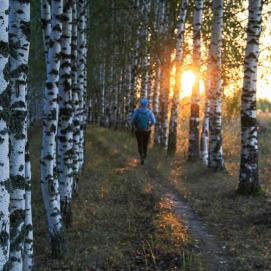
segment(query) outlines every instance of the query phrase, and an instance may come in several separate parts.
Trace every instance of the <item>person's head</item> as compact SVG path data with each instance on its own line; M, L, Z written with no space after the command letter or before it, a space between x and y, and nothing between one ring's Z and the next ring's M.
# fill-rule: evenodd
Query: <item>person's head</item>
M149 103L148 99L144 98L143 97L140 101L140 107L145 108L147 108L149 104Z

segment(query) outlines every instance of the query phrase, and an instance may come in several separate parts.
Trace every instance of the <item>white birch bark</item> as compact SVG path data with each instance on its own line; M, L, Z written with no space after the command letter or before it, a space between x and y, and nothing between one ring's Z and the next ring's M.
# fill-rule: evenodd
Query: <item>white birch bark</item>
M105 61L103 58L102 63L100 66L100 113L100 120L99 122L101 126L104 126L105 124Z
M167 1L158 1L158 7L159 14L157 20L157 27L158 35L161 37L158 46L159 51L157 56L158 58L157 65L161 66L160 67L159 74L159 82L157 83L159 86L159 92L158 96L159 102L159 109L157 117L157 122L155 130L155 142L162 144L166 149L168 142L168 106L169 98L168 94L169 90L169 86L170 80L169 82L170 59L170 53L167 45L164 44L165 37L167 37L168 26Z
M161 73L161 69L159 60L158 58L156 63L157 63L155 79L154 91L153 98L153 112L155 116L158 116L159 112L159 105L160 87ZM158 144L162 143L161 142L160 131L161 129L160 124L162 123L158 122L155 126L154 142Z
M9 193L10 181L9 156L9 136L7 124L9 120L7 112L9 109L9 100L6 98L9 97L8 89L9 81L8 75L9 71L8 62L9 56L8 33L8 20L9 0L1 0L0 17L0 215L0 232L1 236L0 253L0 270L8 270L8 266L10 243L10 224L9 211L10 197Z
M144 48L143 52L142 67L141 96L141 98L148 98L149 100L150 94L150 83L149 64L149 51L148 46L149 41L148 36L148 26L147 28L148 18L147 18L146 18L144 24L146 25L142 26L141 32L142 34L141 40L142 39L141 43ZM146 17L149 16L148 15L149 9L147 6L147 10L144 10L144 13Z
M206 166L208 166L208 162L209 154L208 150L209 142L209 120L210 110L209 91L209 84L207 79L207 83L205 85L205 105L203 122L202 127L200 143L200 156L202 163Z
M256 94L257 74L259 51L259 41L261 33L262 15L262 8L263 4L262 0L249 0L249 14L247 30L247 42L245 54L244 69L244 77L241 104L241 157L239 181L239 186L238 191L243 194L250 194L257 193L260 188L258 172L258 138L257 129L256 106Z
M25 187L26 183L25 174L25 151L27 139L27 121L26 90L28 66L28 61L30 41L30 1L10 0L9 28L10 58L10 74L11 96L11 110L10 141L11 145L10 158L10 162L11 194L10 217L11 229L10 266L10 270L19 271L23 269L23 256L25 233Z
M77 47L78 51L77 64L77 71L78 75L77 76L78 80L79 104L78 112L80 124L79 138L80 136L78 152L79 160L79 173L81 170L83 165L84 157L84 112L85 100L84 102L85 94L85 79L86 57L86 6L84 0L79 0L77 8L78 20L78 42Z
M169 97L170 83L171 61L171 55L170 46L167 41L167 38L169 38L169 23L170 25L168 13L169 9L169 3L165 1L160 2L162 6L161 17L161 33L164 37L160 45L159 45L162 51L161 56L161 69L160 84L159 107L158 123L161 128L159 132L160 133L161 143L164 148L167 149L168 145L169 120Z
M139 55L138 57L139 43L138 37L136 34L136 43L135 47L133 51L132 61L131 74L131 86L130 93L129 98L130 96L129 103L129 114L128 118L131 119L131 117L135 109L136 105L137 86L138 69Z
M177 133L178 123L179 109L181 74L182 69L183 55L183 45L184 39L185 25L187 14L188 0L182 0L181 4L180 11L179 19L177 27L176 44L176 52L175 65L176 69L175 78L174 93L172 102L171 115L169 127L169 134L168 151L172 152L176 152L177 140Z
M77 49L78 39L78 25L77 6L77 2L73 0L72 13L72 36L71 53L72 67L71 65L72 79L72 88L73 110L73 153L73 193L77 194L78 190L79 170L79 153L80 131L79 108L79 103L78 80L77 63L78 53Z
M52 27L51 24L51 5L49 0L41 0L41 19L43 38L44 50L46 62L46 66L47 68L49 64L48 61L48 57L49 43L51 32Z
M32 196L31 165L29 154L29 148L28 141L26 145L25 156L25 174L26 184L25 188L26 192L25 195L25 236L23 260L23 271L31 271L33 267L33 233L32 212Z
M71 73L71 53L72 31L72 2L68 0L64 0L63 6L62 42L61 61L60 70L59 93L59 111L58 134L58 172L60 192L61 208L62 217L65 224L67 226L71 225L72 213L71 205L72 199L73 177L73 110L72 91L71 86L72 82Z
M52 253L53 257L59 257L63 255L65 246L64 235L64 228L60 210L59 183L56 175L57 171L56 166L56 141L58 122L58 91L59 75L60 61L61 45L62 25L60 20L63 10L63 4L62 0L52 0L51 7L51 27L52 27L49 44L51 45L48 51L47 64L47 76L44 97L43 128L41 158L41 189L48 220L48 226L52 249ZM50 4L47 2L42 0L41 3L43 5Z
M224 163L222 147L222 119L221 115L222 105L222 100L221 95L222 95L221 72L221 50L222 42L223 20L223 0L213 0L213 18L211 39L210 52L210 91L209 95L210 99L210 116L209 133L210 137L209 146L209 167L215 170L220 170L224 169Z

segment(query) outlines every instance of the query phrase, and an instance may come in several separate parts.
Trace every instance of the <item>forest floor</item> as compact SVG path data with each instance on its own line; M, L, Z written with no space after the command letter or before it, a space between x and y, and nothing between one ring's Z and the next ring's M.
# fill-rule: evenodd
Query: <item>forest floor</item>
M42 206L42 201L39 186L39 162L36 156L32 159L34 190L33 200L35 249L35 270L41 271L46 270L80 270L84 271L95 270L126 270L206 270L206 261L197 244L184 223L176 213L161 189L150 176L146 168L139 165L134 137L126 132L111 131L107 129L89 126L87 131L86 154L86 164L79 183L79 196L73 200L73 224L67 231L68 254L64 260L51 260L50 255L50 245L48 241L45 213ZM31 152L37 154L40 147L40 127L34 127L31 138Z
M238 182L238 149L233 148L239 140L237 136L231 136L231 130L224 134L224 142L227 171L214 173L198 163L186 163L185 140L180 140L180 149L175 157L168 157L159 147L152 147L147 164L141 167L138 162L135 140L131 133L109 130L90 125L87 131L86 154L86 164L79 183L80 192L73 204L73 225L67 230L68 242L68 253L66 258L60 261L50 260L50 248L47 235L46 221L39 186L39 158L32 156L34 196L33 200L35 248L35 270L135 270L181 270L210 271L231 270L235 271L270 270L271 257L270 253L271 239L271 198L269 193L271 177L269 155L271 134L269 130L264 128L260 142L263 146L260 157L261 180L264 180L262 193L256 197L242 197L235 193ZM31 152L37 154L40 147L40 127L35 127L31 134ZM264 127L268 127L270 123L263 119ZM235 131L233 125L228 125Z

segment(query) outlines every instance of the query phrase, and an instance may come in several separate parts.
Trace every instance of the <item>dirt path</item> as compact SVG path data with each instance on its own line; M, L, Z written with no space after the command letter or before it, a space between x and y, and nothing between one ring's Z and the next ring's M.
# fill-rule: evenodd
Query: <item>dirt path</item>
M151 180L157 184L160 184L165 197L169 204L173 209L179 218L185 225L190 233L192 234L196 241L196 245L200 250L202 254L206 257L206 260L209 266L209 271L230 271L229 260L225 255L224 246L214 236L210 234L205 226L197 217L185 199L171 187L169 182L161 177L151 166L146 166L146 172L150 177Z

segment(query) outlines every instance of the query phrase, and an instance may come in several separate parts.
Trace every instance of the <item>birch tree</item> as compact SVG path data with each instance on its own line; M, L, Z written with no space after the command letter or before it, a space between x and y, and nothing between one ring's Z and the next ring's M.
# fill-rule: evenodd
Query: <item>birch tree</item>
M189 146L188 155L189 160L194 160L199 158L199 134L200 118L199 114L200 104L200 97L199 93L200 87L200 76L201 54L201 36L202 22L203 4L203 0L194 0L194 9L193 32L193 71L195 76L195 80L192 91L191 102L190 128L189 131Z
M138 65L139 67L139 58L138 54L139 44L138 37L136 34L136 40L135 45L133 48L132 55L132 59L131 78L131 88L129 98L130 96L129 103L129 116L130 118L133 113L135 108L136 101L137 85L138 69L139 71ZM136 31L134 32L137 32L137 28Z
M207 78L205 85L205 98L204 115L202 127L200 142L200 156L201 160L205 166L208 166L209 150L209 128L210 114L210 110L209 91L209 81Z
M80 123L79 138L79 142L77 142L78 146L79 168L79 173L82 168L84 159L84 130L85 96L86 96L85 89L85 79L86 57L86 4L84 0L79 0L77 4L78 26L78 38L77 49L78 53L77 60L77 72L78 88L79 102L79 106L77 114L78 114Z
M32 212L32 196L31 189L32 191L31 170L31 166L29 152L29 144L27 141L25 152L25 178L26 182L25 189L26 190L25 197L25 238L23 254L23 269L24 271L28 271L32 270L33 264L33 233Z
M1 0L0 17L0 188L0 232L1 236L0 253L0 270L8 270L8 266L10 242L10 224L9 211L10 197L9 192L10 180L9 157L9 134L8 130L9 114L7 113L9 109L9 69L8 65L9 55L8 23L9 0Z
M157 57L157 64L155 78L155 82L153 100L153 112L155 116L158 116L159 112L159 104L160 88L161 70L159 59ZM158 144L162 143L161 142L160 132L161 128L161 124L159 121L155 126L154 142Z
M59 93L60 100L59 105L58 139L58 171L60 190L61 208L63 220L67 226L71 223L71 206L73 182L73 105L71 83L72 83L71 72L71 53L72 31L72 1L68 0L64 0L63 7L63 26L61 60L60 70Z
M176 51L175 64L176 70L175 77L174 92L172 106L171 111L171 115L169 127L169 136L168 151L175 152L177 143L177 131L179 112L180 87L181 76L183 57L183 46L185 27L185 23L187 14L188 0L182 0L180 10L180 14L178 23L177 27L176 44Z
M10 140L11 146L10 157L10 161L11 195L10 215L11 227L10 267L10 270L14 270L18 271L23 269L23 256L25 232L25 188L26 184L25 173L25 151L27 139L27 121L26 90L28 66L28 62L30 39L30 1L23 2L18 0L10 0L9 28L10 56L10 74L11 96L11 111Z
M79 102L78 83L77 60L78 54L77 50L78 42L78 26L77 5L77 1L73 1L72 12L72 29L71 52L71 67L72 89L73 111L73 192L77 192L79 176L79 153L80 129L80 122L78 114Z
M170 54L171 54L169 42L169 12L169 4L165 1L161 1L161 15L160 19L161 25L161 35L163 35L163 39L160 41L159 48L162 52L160 56L161 58L161 63L160 84L159 105L158 124L160 129L156 131L160 134L158 136L163 147L167 148L168 144L168 120L169 98L170 76L171 67L171 63Z
M141 98L150 98L150 88L149 59L149 38L148 23L150 8L150 1L146 1L146 3L142 4L142 9L141 7L142 16L144 13L144 16L140 32L141 40L141 46L143 47L142 58L142 71L141 92Z
M49 233L51 241L52 251L52 255L55 257L59 257L63 255L64 249L64 229L60 209L59 183L57 178L56 159L56 141L58 122L58 91L59 75L60 61L61 45L62 25L61 18L63 10L63 2L58 0L52 0L50 8L48 0L41 0L42 10L51 10L51 30L46 31L49 24L48 19L43 27L45 44L44 43L45 51L48 50L47 57L47 74L46 85L44 94L43 123L41 159L41 187L43 199L47 215ZM49 36L48 44L45 43ZM44 13L42 13L42 17L44 18Z
M241 157L239 181L239 186L238 191L243 194L250 194L258 192L260 188L258 172L258 139L257 130L256 107L256 94L257 74L259 51L259 41L261 33L262 13L262 7L263 3L262 0L249 0L249 14L247 30L247 43L245 52L244 69L244 74L241 104Z
M222 101L221 97L222 93L221 74L221 50L222 42L223 20L223 0L213 0L212 11L213 9L213 19L212 28L210 49L209 53L210 63L210 90L209 94L210 100L210 121L209 132L210 136L209 147L209 167L216 170L220 170L224 169L224 162L222 150L222 133L221 129L222 121L221 115L222 107Z

